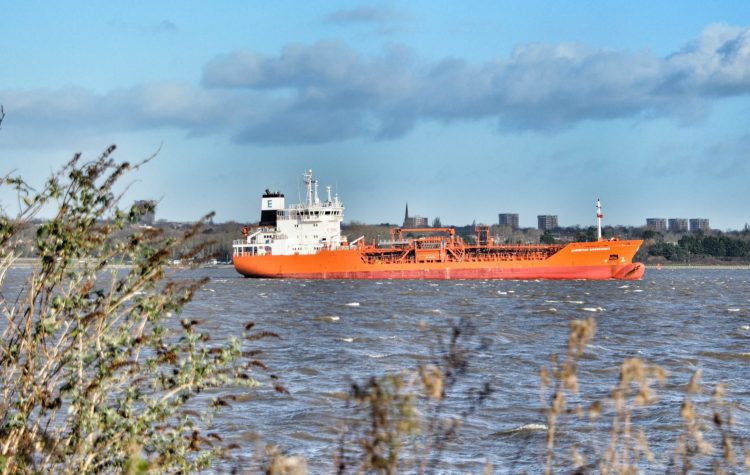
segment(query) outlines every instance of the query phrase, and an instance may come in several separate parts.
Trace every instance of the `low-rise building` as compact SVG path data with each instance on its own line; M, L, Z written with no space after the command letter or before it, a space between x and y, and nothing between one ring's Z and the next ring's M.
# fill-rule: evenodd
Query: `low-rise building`
M155 219L155 214L153 210L154 206L154 201L150 200L138 200L134 202L134 206L140 209L142 213L138 222L138 224L145 226L153 226ZM150 208L151 210L145 211Z
M411 216L406 218L403 224L403 228L424 228L429 226L427 217L417 216Z
M405 215L403 225L404 228L424 228L429 226L429 221L427 217L417 216L409 216L408 203L407 202L405 210Z

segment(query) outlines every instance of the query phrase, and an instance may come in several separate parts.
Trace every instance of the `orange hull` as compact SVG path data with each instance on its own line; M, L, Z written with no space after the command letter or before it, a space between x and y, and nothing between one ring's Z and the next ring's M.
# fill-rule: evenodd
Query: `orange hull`
M324 250L316 254L302 255L267 255L263 256L235 255L233 261L235 269L245 277L324 279L590 279L599 280L612 279L635 280L642 278L646 268L643 264L631 262L642 242L638 240L617 241L570 243L546 259L528 260L521 258L500 258L470 259L461 261L411 262L369 262L365 257L368 248Z

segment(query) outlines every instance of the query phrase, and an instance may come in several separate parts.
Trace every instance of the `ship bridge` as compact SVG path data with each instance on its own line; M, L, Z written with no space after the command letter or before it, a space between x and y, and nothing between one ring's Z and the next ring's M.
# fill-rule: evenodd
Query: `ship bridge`
M312 254L329 249L336 249L344 245L345 240L341 235L341 223L343 219L344 205L336 194L332 196L330 185L326 187L326 200L321 200L318 193L318 181L313 178L312 169L303 174L306 191L305 202L284 207L282 200L273 202L267 199L262 204L263 213L276 204L274 227L262 227L252 232L248 229L244 234L243 239L235 241L233 245L235 255L279 255Z

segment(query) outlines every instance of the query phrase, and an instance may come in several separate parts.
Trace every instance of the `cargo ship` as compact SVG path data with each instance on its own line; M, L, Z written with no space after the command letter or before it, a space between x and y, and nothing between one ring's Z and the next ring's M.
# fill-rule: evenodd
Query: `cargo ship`
M236 270L245 277L264 278L337 279L605 279L638 280L644 275L645 265L632 261L643 240L602 239L601 234L602 206L597 199L598 240L594 242L575 242L564 244L496 244L487 225L476 226L473 242L466 242L451 228L393 228L389 239L365 243L363 236L350 241L340 233L345 208L337 195L331 196L331 186L327 187L324 200L319 197L318 183L311 170L304 173L306 196L303 203L286 206L284 193L266 190L261 199L261 218L257 226L244 226L242 238L233 242L233 263Z

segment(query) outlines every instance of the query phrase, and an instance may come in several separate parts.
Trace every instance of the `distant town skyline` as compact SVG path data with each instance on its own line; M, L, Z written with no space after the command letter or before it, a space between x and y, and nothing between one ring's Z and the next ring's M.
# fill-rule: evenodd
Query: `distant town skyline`
M714 229L741 229L749 222L750 124L750 7L737 1L591 2L514 1L444 4L419 0L412 2L179 2L92 3L75 0L63 3L12 2L4 5L0 99L5 115L0 132L0 177L15 169L35 187L78 151L91 160L112 143L118 144L117 158L134 162L156 154L132 179L128 200L157 200L156 218L188 222L213 209L217 221L257 221L260 197L266 188L283 191L291 203L300 197L302 173L311 168L322 186L331 185L346 207L345 221L400 223L406 201L418 216L439 217L443 223L496 222L500 212L519 213L519 227L535 227L538 214L555 213L561 225L594 225L596 199L603 201L605 225L643 226L647 216L707 218ZM11 212L16 199L0 193L0 206Z

